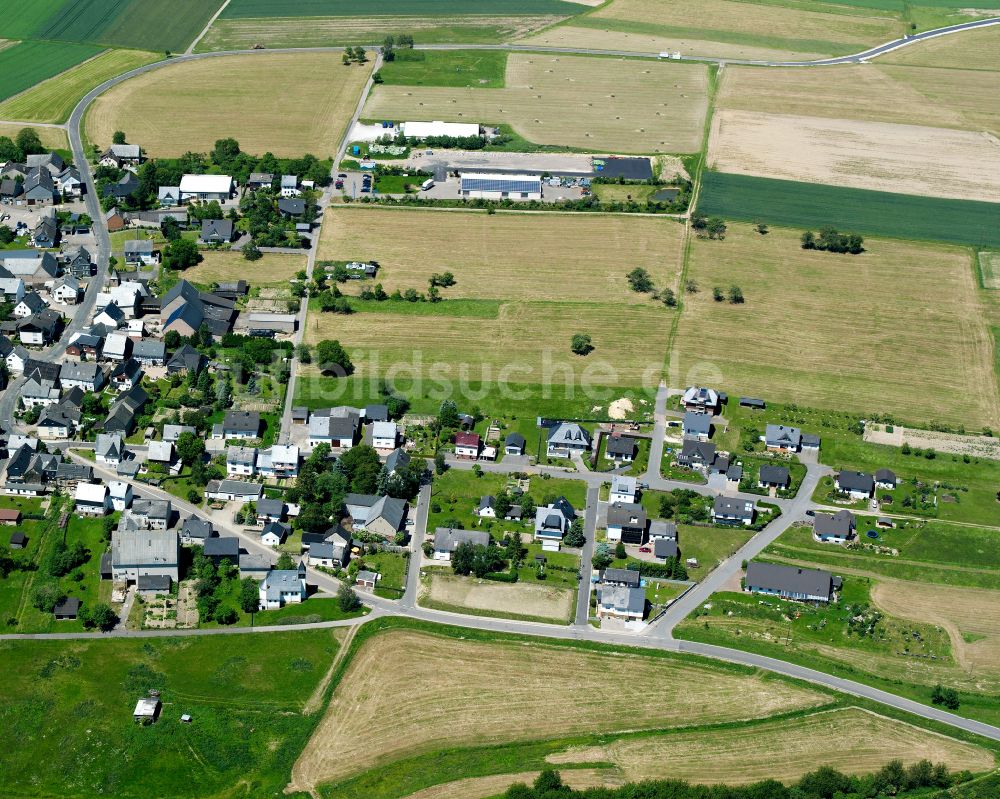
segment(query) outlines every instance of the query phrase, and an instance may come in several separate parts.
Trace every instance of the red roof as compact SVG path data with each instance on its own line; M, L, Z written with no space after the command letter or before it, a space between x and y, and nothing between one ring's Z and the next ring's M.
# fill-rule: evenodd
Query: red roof
M473 433L460 432L455 434L455 445L458 446L479 447L480 443L480 435Z
M0 509L0 522L12 521L16 522L20 519L21 513L18 509Z

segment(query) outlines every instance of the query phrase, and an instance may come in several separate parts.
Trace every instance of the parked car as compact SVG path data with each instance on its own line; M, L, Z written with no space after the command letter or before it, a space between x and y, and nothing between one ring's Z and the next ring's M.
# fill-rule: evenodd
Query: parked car
M338 189L343 189L344 185L344 181L341 179L337 179L335 182L335 188Z
M646 546L643 546L639 548L639 552L642 553L649 553L652 551L650 547Z

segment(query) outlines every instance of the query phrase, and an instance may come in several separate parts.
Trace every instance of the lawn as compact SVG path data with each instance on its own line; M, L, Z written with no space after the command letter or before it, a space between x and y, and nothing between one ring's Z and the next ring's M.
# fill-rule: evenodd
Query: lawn
M405 586L405 577L407 566L407 558L404 553L384 552L366 554L360 557L363 561L363 568L376 572L380 575L375 590L375 594L389 599L401 599Z
M564 644L546 644L517 639L488 641L466 630L454 631L465 640L438 634L392 629L367 638L354 655L314 736L293 769L292 787L303 791L325 782L337 782L377 765L383 769L393 761L450 749L544 740L556 737L759 718L825 703L825 696L811 689L778 682L756 674L712 664L626 651L590 651ZM432 783L467 775L464 769L448 768L437 758L430 758L436 779L407 781L405 790L388 795L401 796ZM407 664L410 688L404 694L380 688L394 681L402 662ZM607 702L604 689L608 674L626 671L635 679L616 682L614 702ZM324 789L324 796L387 796L380 792L353 793L330 788ZM662 701L649 702L649 685L656 685ZM572 674L573 680L552 679L552 674Z
M503 88L507 58L506 52L477 50L463 51L422 51L405 49L397 52L394 61L384 63L379 73L384 83L390 85L429 86L468 86L482 88Z
M700 150L707 107L708 70L704 65L635 61L549 54L545 55L514 53L508 56L504 88L492 90L456 87L375 86L365 106L364 117L389 120L425 119L510 125L517 134L533 143L581 148L591 152L688 153Z
M695 281L700 290L686 296L670 366L680 374L711 368L715 383L727 385L737 395L762 396L765 400L863 414L889 414L923 427L934 421L975 427L1000 425L1000 402L997 398L991 337L977 295L978 287L968 251L959 248L866 238L864 254L854 256L804 250L799 245L800 229L774 229L762 236L747 225L731 225L724 242L695 239L691 246L687 278ZM727 288L740 286L746 303L713 302L712 286Z
M121 797L230 795L234 785L241 781L253 795L279 795L289 776L289 768L313 729L316 718L302 715L302 708L327 669L338 647L330 630L262 635L79 641L7 641L2 645L8 672L0 693L0 722L10 737L3 756L6 792L17 795L82 796L113 795ZM132 723L134 703L151 688L159 689L164 706L159 721L148 728ZM178 721L183 712L194 717L190 726Z
M761 221L769 224L816 228L827 225L868 235L944 242L985 248L1000 246L1000 203L993 203L936 198L781 180L709 171L704 174L698 210L708 215L718 215L730 220Z
M334 153L354 110L371 66L344 68L337 53L256 53L173 64L125 82L98 98L87 116L87 137L101 147L108 145L115 130L124 130L131 141L139 141L151 156L179 156L188 151L209 152L217 139L228 136L236 138L245 152L260 155L268 151L279 157L298 157L310 151L322 159ZM160 112L165 107L170 107L174 124L160 125ZM209 81L217 88L209 96L201 88ZM247 97L253 97L253 113L247 112ZM318 74L325 76L321 82L313 79ZM298 121L293 125L287 124L290 117Z
M699 565L695 567L687 566L689 578L693 580L702 580L720 563L745 544L754 535L753 531L734 527L728 528L720 528L689 525L678 525L678 544L683 559L696 558Z
M298 272L307 268L307 254L264 253L262 258L253 262L247 261L239 251L219 250L202 250L203 261L193 267L184 270L183 275L184 279L198 284L207 285L214 283L243 279L253 286L284 284Z
M25 90L40 82L71 68L101 52L101 48L87 44L27 41L0 50L0 100L4 100Z
M454 575L448 567L423 567L418 604L422 607L449 612L552 624L569 624L573 618L576 595L576 586L568 587L564 583L536 579L533 565L523 568L530 576L515 583L510 583L467 576Z
M58 128L38 127L33 128L38 135L44 147L55 150L69 150L68 138L65 131ZM31 125L15 123L0 123L0 135L15 139L20 130Z
M131 50L110 50L36 86L32 89L0 104L0 118L62 123L66 121L79 100L93 88L110 78L159 59L156 53Z

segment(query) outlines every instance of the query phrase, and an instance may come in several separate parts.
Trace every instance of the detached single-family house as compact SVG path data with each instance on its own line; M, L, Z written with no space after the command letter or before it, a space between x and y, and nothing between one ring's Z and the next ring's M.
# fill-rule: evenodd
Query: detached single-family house
M385 463L386 472L390 476L401 473L408 468L411 460L410 455L400 448L397 448L387 456Z
M788 488L790 484L790 474L788 468L781 466L777 466L768 464L760 465L758 481L758 487L766 489L779 489L783 490Z
M35 291L31 291L24 295L18 303L13 307L13 317L20 319L27 318L43 310L48 307L44 299Z
M151 266L159 263L160 259L160 254L155 248L152 241L139 239L141 240L129 240L124 243L124 255L126 264L138 268L145 266Z
M678 534L676 523L672 521L660 520L651 520L649 525L648 536L650 541L654 543L659 540L677 540Z
M121 169L127 166L137 166L141 161L141 149L139 145L135 144L112 144L109 148L102 153L99 163L102 166L106 166Z
M216 200L222 202L230 199L233 193L234 183L232 176L222 175L198 175L188 174L182 176L179 188L181 202L193 200L206 201Z
M301 193L298 188L298 178L294 175L282 175L280 185L280 193L281 197L285 198L298 197Z
M259 474L266 478L277 479L295 478L298 474L299 454L299 447L292 445L276 445L268 449L259 451L257 455L256 469Z
M133 344L132 357L140 364L151 366L162 366L165 362L166 352L164 342L154 339L143 338Z
M372 426L372 446L377 450L392 450L396 448L398 437L398 431L397 426L394 422L386 421L375 421Z
M220 438L227 439L255 439L259 437L261 424L260 414L256 412L230 410L225 413ZM213 432L213 438L217 437Z
M65 269L74 277L78 279L86 279L91 277L93 273L94 261L93 256L85 247L81 246L68 252L64 256L66 259Z
M489 545L490 539L489 533L481 531L446 528L437 528L434 537L432 559L440 561L450 561L452 555L459 545L467 542L472 544L485 546Z
M711 512L712 519L715 524L728 525L732 526L741 525L749 526L753 523L756 509L754 501L738 499L720 495L715 498Z
M239 480L225 479L223 480L211 480L206 484L205 495L208 500L227 502L232 501L238 501L242 503L255 502L263 495L263 486L258 483L252 483Z
M621 541L627 544L642 544L645 538L648 518L645 510L640 504L616 502L611 504L607 507L607 541Z
M121 525L112 537L112 579L135 583L140 576L159 575L169 576L173 581L179 580L179 540L176 532L164 529L135 529Z
M653 544L653 554L655 558L665 560L672 558L679 558L680 554L677 539L661 538L652 542Z
M576 514L572 506L563 496L550 505L536 508L536 513L534 529L534 539L541 542L544 551L559 551L564 534L568 532Z
M74 511L81 516L102 516L108 511L110 504L108 488L102 483L89 483L79 482L76 487L74 495Z
M16 325L20 341L24 346L44 346L58 339L63 327L63 318L60 313L50 308L47 308L21 321Z
M226 219L214 219L210 220L203 220L201 226L200 240L206 244L222 244L231 242L233 237L233 221Z
M717 459L715 443L704 442L691 439L687 439L683 442L681 451L676 457L677 465L707 473Z
M783 425L767 424L763 439L768 450L782 452L798 452L801 448L802 433L800 429L793 427L787 427Z
M81 292L81 287L78 279L70 274L63 277L56 281L52 290L52 296L55 301L63 304L74 305L78 302Z
M505 437L504 452L507 455L511 455L520 456L525 454L526 442L524 436L516 432L512 432Z
M898 479L894 472L888 469L882 468L875 472L874 477L875 487L884 490L892 490L896 488L898 484Z
M351 518L353 528L376 534L388 539L392 538L403 528L407 513L407 504L405 500L386 496L348 494L345 499L346 510Z
M205 363L205 356L188 344L182 344L169 359L166 364L168 373L172 374L179 373L184 374L200 372Z
M96 438L95 449L95 458L97 463L109 466L113 468L117 468L124 455L124 450L123 437L119 434L115 434L99 433Z
M844 544L855 536L856 520L853 514L845 509L833 514L823 514L817 513L814 518L813 531L813 537L818 542Z
M60 369L60 381L63 388L68 389L78 386L88 392L99 392L105 384L104 372L98 364L91 362L84 362L64 361Z
M601 575L601 584L607 586L616 586L639 587L641 582L640 574L639 570L623 568L606 568Z
M320 566L328 568L345 568L349 560L350 554L349 547L342 542L327 541L311 544L308 549L307 560L309 566Z
M126 318L126 313L116 303L112 302L106 305L95 315L93 321L95 327L99 325L111 330L115 330L123 324ZM121 360L124 356L124 349L117 352L112 348L111 355L105 355L112 359ZM105 353L107 353L107 343L105 343ZM127 340L127 336L122 335ZM120 346L124 347L124 343Z
M298 569L292 570L281 570L273 569L267 573L260 585L259 594L261 610L281 608L287 604L298 604L305 600L307 595L306 578L306 569L304 563L300 563Z
M584 453L591 450L591 434L578 424L571 422L561 422L551 429L547 438L547 457L569 458L573 453Z
M181 528L180 535L182 543L203 545L205 541L216 535L213 523L206 519L193 515L186 519Z
M181 204L180 188L177 186L161 186L158 190L158 203L161 208L168 208L177 206Z
M606 586L599 589L597 601L597 617L602 618L614 618L629 621L641 621L645 614L646 599L645 592L642 588L622 586Z
M251 173L247 182L246 187L248 191L253 191L262 188L270 188L274 179L274 175L270 173Z
M605 458L616 463L632 463L635 457L637 448L634 437L623 435L617 431L607 437L605 448Z
M681 399L681 405L688 411L692 411L704 413L711 415L716 413L720 404L720 396L717 391L709 388L692 386L686 389Z
M160 440L162 441L149 441L147 449L147 460L149 464L156 464L166 469L173 475L179 474L182 464L179 459L175 459L174 446L172 442Z
M257 451L254 447L228 446L226 450L226 465L227 473L230 477L237 476L245 477L252 476L256 473Z
M277 547L283 544L290 533L290 529L289 525L278 522L269 522L264 527L261 534L261 542L264 546Z
M257 523L263 526L272 522L279 522L285 517L286 507L284 501L280 499L265 498L258 499L255 506L255 511Z
M305 212L305 200L296 198L280 198L277 203L278 212L283 217L287 219L300 218Z
M705 413L692 411L686 411L683 417L682 426L682 430L684 438L700 441L709 441L711 430L711 416Z
M454 437L454 452L456 457L466 459L477 459L479 455L481 446L481 440L479 434L468 432L457 432Z
M853 499L867 499L872 496L874 489L874 477L870 474L847 470L840 470L835 479L835 486L837 490L848 495Z
M475 512L481 518L496 518L496 500L494 496L490 495L486 495L481 497L479 504Z
M634 477L623 475L613 475L611 482L609 503L635 503L638 491L638 480Z
M835 593L840 583L840 578L835 578L829 571L780 565L752 560L747 566L745 582L746 592L766 594L799 601L828 603L835 597Z

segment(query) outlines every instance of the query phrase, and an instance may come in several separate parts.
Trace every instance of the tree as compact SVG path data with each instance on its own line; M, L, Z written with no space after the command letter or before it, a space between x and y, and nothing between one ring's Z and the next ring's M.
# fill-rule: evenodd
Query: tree
M311 351L308 344L302 343L296 349L296 356L302 364L307 364L311 363Z
M472 572L475 556L475 545L469 541L465 541L458 545L452 555L451 562L454 573L460 575L467 575Z
M434 459L435 471L437 475L443 475L447 468L445 454L443 451L438 451L435 455Z
M391 62L395 60L394 39L391 35L385 38L381 50L384 61Z
M625 546L623 542L619 540L616 544L615 549L615 558L619 560L624 560L627 556L627 552Z
M169 330L164 337L164 343L166 348L170 350L175 350L181 346L181 338L180 333L176 330Z
M447 399L440 404L437 420L438 428L442 430L448 430L458 428L460 421L456 404L453 400Z
M15 140L16 145L25 156L44 153L46 151L37 132L32 128L22 128L18 133Z
M84 610L82 620L86 628L96 628L106 632L111 630L118 624L119 618L112 608L107 603L99 602L92 606L89 610Z
M945 688L939 683L934 686L931 696L932 703L936 705L941 705L950 710L956 710L960 707L960 702L958 694L956 690L952 688Z
M11 228L4 225L0 225L0 244L9 244L14 241L16 237L15 233Z
M659 297L665 306L670 307L677 307L677 299L673 290L669 288L665 288L660 293Z
M582 333L575 333L571 340L571 351L575 354L582 356L586 356L594 350L591 335Z
M724 239L727 231L727 226L724 220L719 217L712 217L707 220L706 226L706 230L710 239Z
M338 340L323 340L316 345L316 358L323 373L338 376L346 376L353 373L354 367L347 353Z
M577 518L571 524L570 529L564 537L563 541L567 546L574 547L583 547L586 541L583 525L583 519Z
M196 241L180 238L168 243L164 249L164 266L169 269L180 270L186 269L199 263L202 259Z
M181 231L179 223L171 215L163 218L161 225L161 233L168 242L178 240L181 236Z
M758 234L765 235L770 231L767 224L761 222L757 222L754 227L755 230Z
M626 275L630 287L633 291L641 293L648 293L652 291L654 287L653 281L647 270L641 267L636 267Z
M721 302L726 298L721 288L717 286L713 288L713 300L717 302Z
M744 304L744 297L741 288L738 286L734 285L730 287L728 294L728 299L731 304Z
M241 580L240 587L239 601L241 609L246 613L253 613L259 611L259 584L253 577L246 577Z
M41 612L51 613L57 605L64 601L66 595L59 587L57 583L44 583L37 586L32 590L31 599L32 606Z
M345 51L342 56L342 64L348 67L351 63L351 59L347 52Z
M704 214L697 212L691 214L691 227L697 231L702 231L706 229L707 225L707 218Z
M360 608L362 604L355 591L346 582L342 582L338 588L337 597L338 605L341 611L345 613L351 612Z
M252 262L260 260L263 256L262 252L252 240L243 245L241 249L242 254L245 260Z
M275 568L279 570L293 570L297 567L290 554L286 552L281 553L277 562Z
M118 130L114 132L112 139L113 144L120 145L126 144L126 135L124 131Z
M185 465L189 465L201 460L205 451L205 443L203 439L191 432L184 432L176 439L175 446L178 456Z
M688 293L697 293L698 289L698 285L696 281L692 279L688 279L685 283L685 291Z

